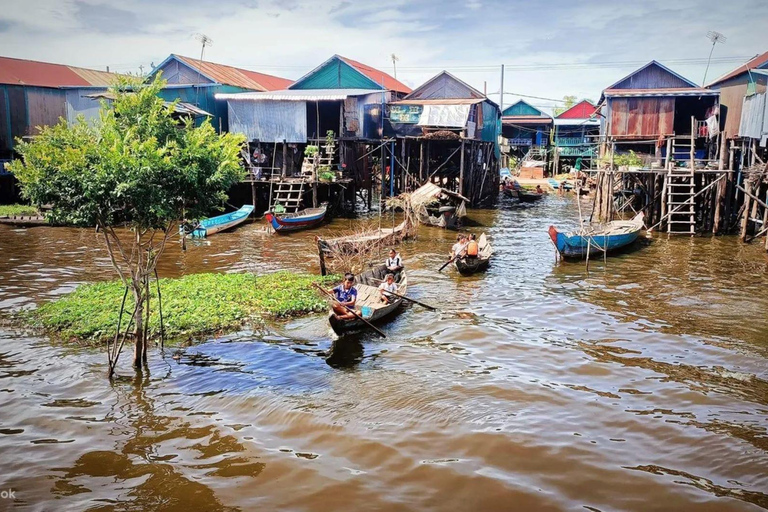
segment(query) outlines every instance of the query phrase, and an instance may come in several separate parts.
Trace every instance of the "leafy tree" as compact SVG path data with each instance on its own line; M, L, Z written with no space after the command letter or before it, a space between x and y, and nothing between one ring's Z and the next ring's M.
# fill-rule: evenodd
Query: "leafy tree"
M563 98L563 106L553 108L553 113L555 117L561 114L572 107L577 103L577 96L573 95L564 95Z
M244 137L233 134L218 135L208 120L196 128L192 120L178 121L173 115L175 105L167 106L158 94L166 83L159 79L147 84L125 78L112 88L114 99L111 105L103 103L98 122L88 123L82 117L70 126L63 119L55 126L42 128L40 135L30 142L19 141L17 149L22 158L8 165L20 182L23 195L35 205L51 205L49 221L84 226L96 225L104 240L113 266L126 288L132 292L133 310L124 332L120 333L120 323L112 347L108 345L110 378L113 374L122 346L130 334L134 340L134 365L139 371L146 363L149 284L169 237L178 232L178 223L185 218L200 218L221 207L229 187L243 178L244 172L238 160Z

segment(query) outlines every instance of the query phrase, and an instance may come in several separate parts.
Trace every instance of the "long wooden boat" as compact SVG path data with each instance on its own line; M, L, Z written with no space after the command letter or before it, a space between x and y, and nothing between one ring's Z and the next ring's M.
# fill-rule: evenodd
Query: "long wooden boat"
M588 227L576 233L561 233L554 226L550 226L548 231L551 239L560 254L567 258L585 258L588 253L598 255L604 252L609 253L633 243L637 238L644 225L644 215L642 211L631 220L612 221L602 226Z
M392 315L400 310L403 300L395 297L390 303L383 303L378 287L388 272L386 266L383 265L377 268L369 270L357 276L355 283L358 293L355 307L355 311L368 321L374 324ZM348 332L364 329L368 326L358 318L340 320L332 312L329 317L329 321L332 328L338 336ZM404 270L398 274L397 282L398 288L397 293L404 296L407 291L407 277Z
M531 203L535 202L542 199L545 194L543 193L531 192L523 190L518 190L518 198L520 202Z
M483 233L478 240L478 257L472 257L466 256L461 258L457 258L454 262L456 268L461 275L470 275L487 269L489 265L493 250L484 233Z
M188 235L193 238L203 238L222 231L230 229L246 221L254 209L253 205L245 205L236 211L202 220ZM179 231L183 231L183 226Z
M308 229L316 226L322 223L325 217L327 210L327 206L325 204L318 208L309 208L293 213L283 214L279 214L272 212L267 212L265 216L266 220L277 233L285 233Z
M564 190L569 191L573 189L573 185L569 182L565 180L560 181L553 178L550 178L547 180L549 184L556 192L562 184Z

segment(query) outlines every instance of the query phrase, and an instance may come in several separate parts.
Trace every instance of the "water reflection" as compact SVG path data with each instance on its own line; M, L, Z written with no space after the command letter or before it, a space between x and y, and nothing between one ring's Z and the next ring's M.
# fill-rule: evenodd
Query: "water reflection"
M274 324L267 333L239 332L190 346L151 353L151 371L137 378L126 361L113 388L107 385L103 352L58 344L0 327L0 453L6 482L19 490L16 505L38 509L143 510L315 510L455 510L460 502L476 510L567 510L752 510L765 506L768 483L768 324L767 263L761 247L740 245L731 238L670 238L660 233L615 258L592 260L588 273L583 263L556 263L546 226L575 227L579 215L573 198L553 195L534 205L516 206L503 199L498 211L470 212L478 225L470 229L488 234L497 253L487 274L460 279L451 268L439 273L455 234L428 228L400 248L409 272L409 295L440 308L434 312L411 306L383 326L386 340L369 332L337 339L322 315ZM43 228L13 230L0 225L0 311L17 310L73 289L78 283L113 277L99 239L91 231ZM269 271L285 267L299 271L317 272L313 231L284 237L266 235L256 226L249 226L190 245L185 253L174 243L160 269L162 277L197 272ZM328 234L349 227L349 219L324 228Z

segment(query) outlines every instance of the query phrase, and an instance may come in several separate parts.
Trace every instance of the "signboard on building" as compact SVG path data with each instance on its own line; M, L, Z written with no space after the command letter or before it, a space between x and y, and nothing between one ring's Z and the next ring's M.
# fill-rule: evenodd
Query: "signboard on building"
M389 113L390 122L393 123L414 124L418 123L424 106L418 105L389 105L390 112Z

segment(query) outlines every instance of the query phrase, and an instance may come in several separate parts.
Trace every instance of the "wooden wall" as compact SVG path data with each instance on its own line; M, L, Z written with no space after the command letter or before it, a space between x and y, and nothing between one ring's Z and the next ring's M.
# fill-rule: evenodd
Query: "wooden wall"
M615 89L646 89L669 88L691 88L691 84L683 80L654 63L645 68L629 76L610 88Z

